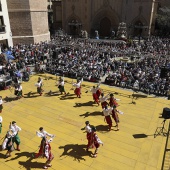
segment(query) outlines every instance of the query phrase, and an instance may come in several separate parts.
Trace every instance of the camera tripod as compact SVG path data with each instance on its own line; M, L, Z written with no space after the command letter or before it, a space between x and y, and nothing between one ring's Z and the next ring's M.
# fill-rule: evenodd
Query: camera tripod
M155 130L154 138L159 135L167 136L167 131L164 126L165 126L166 119L165 118L161 124L162 124L162 127L157 127L156 132ZM159 129L161 130L158 130Z

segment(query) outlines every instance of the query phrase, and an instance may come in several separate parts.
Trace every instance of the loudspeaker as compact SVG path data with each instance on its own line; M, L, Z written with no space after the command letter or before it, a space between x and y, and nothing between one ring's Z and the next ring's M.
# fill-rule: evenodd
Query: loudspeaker
M170 109L168 108L164 108L163 110L162 117L165 119L170 119Z
M170 72L170 69L165 67L162 67L161 70L160 74L160 78L164 78L167 77L168 72Z

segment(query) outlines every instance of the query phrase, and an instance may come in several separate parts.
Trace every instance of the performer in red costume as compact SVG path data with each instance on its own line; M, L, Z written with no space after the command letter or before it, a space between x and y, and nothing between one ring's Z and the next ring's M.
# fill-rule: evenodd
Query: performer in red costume
M115 128L116 126L117 128L117 132L119 130L118 123L119 123L119 119L118 112L119 112L116 108L116 106L113 106L112 114L112 118L113 118L116 124Z
M83 77L81 80L77 80L77 83L73 83L73 86L77 87L76 88L74 91L74 93L78 96L76 97L81 98L81 84L83 81Z
M94 145L95 149L94 154L93 153L92 157L96 158L98 153L99 148L102 143L103 146L103 142L101 141L96 133L96 128L94 127L92 127L92 134L91 145Z
M118 105L119 104L115 101L119 99L115 99L113 94L110 94L110 96L109 103L110 107L116 106L117 107Z
M86 132L86 137L88 141L87 147L86 151L88 151L89 147L90 149L91 143L91 136L92 130L90 126L90 122L88 121L86 121L85 124L86 124L85 128Z
M96 88L96 94L99 101L99 98L101 94L100 83L99 83Z
M42 138L40 146L39 152L35 154L35 158L42 157L44 156L44 149L47 137L48 136L52 138L56 137L55 136L51 134L50 134L43 129L43 127L41 127L40 126L39 131L36 132L36 134L37 136Z
M104 97L104 93L101 93L101 98L99 98L99 100L101 103L102 109L104 109L106 105L108 105L107 101L108 99L109 94L105 96Z
M98 97L96 93L97 91L97 89L94 85L93 88L90 90L92 93L93 98L94 102L98 104L99 106L99 101Z
M109 132L111 130L112 124L112 120L110 116L112 113L113 108L112 107L108 108L107 104L103 110L103 113L105 117L104 121L105 119L109 127Z
M51 149L50 143L52 142L52 138L51 137L48 141L47 137L44 145L44 155L46 158L47 159L43 168L45 169L49 169L47 168L53 166L50 164L53 159L54 159L54 155L52 154Z

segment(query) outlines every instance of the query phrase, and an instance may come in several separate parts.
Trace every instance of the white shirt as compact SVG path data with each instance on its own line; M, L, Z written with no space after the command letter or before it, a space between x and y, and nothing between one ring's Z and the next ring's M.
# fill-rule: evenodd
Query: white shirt
M103 112L104 116L110 116L108 115L112 114L112 112L113 108L111 107L112 108L104 109L103 108Z
M93 94L96 93L97 89L96 88L93 88L90 90Z
M22 91L22 86L20 85L18 89L18 91Z
M0 100L0 105L4 104L3 103L3 100L1 98Z
M1 115L0 118L0 123L2 123L3 119Z
M64 81L60 82L60 80L58 85L64 86L65 82L64 84Z
M38 87L41 87L42 84L40 80L39 84L38 81L35 85Z
M109 94L103 97L99 98L99 101L102 103L106 101L107 101Z
M11 124L9 128L10 128L13 133L12 135L14 136L17 135L18 132L22 130L21 129L19 126L15 125L13 125Z
M54 135L47 133L49 132L43 131L41 132L37 131L36 134L37 136L42 138L46 136L53 137L54 137Z
M43 80L44 79L40 79L40 82L42 86Z
M80 88L82 81L83 83L83 78L78 82L80 83L74 83L73 86L77 87L75 88Z
M91 133L92 130L90 126L88 124L85 128L85 129L87 133Z
M99 138L96 133L95 136L95 137L97 141L97 143L102 144L104 143L99 139Z

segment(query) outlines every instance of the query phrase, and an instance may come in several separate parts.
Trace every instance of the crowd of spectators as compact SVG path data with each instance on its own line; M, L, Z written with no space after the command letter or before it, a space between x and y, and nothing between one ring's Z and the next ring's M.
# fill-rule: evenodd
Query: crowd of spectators
M156 37L151 38L140 42L136 41L123 41L101 40L72 38L72 37L63 35L65 36L58 36L52 37L50 42L43 42L36 44L25 45L21 43L10 48L1 48L0 63L0 76L7 75L11 77L13 81L17 81L18 77L24 80L29 80L29 74L31 74L30 66L34 67L36 72L41 72L39 73L47 72L56 75L64 75L73 78L82 77L86 80L94 82L100 81L102 77L106 77L105 83L124 88L134 88L147 93L153 93L157 95L166 95L170 87L170 39L163 39ZM10 51L14 59L8 58L7 51ZM166 73L161 76L161 71L163 67L166 69Z

